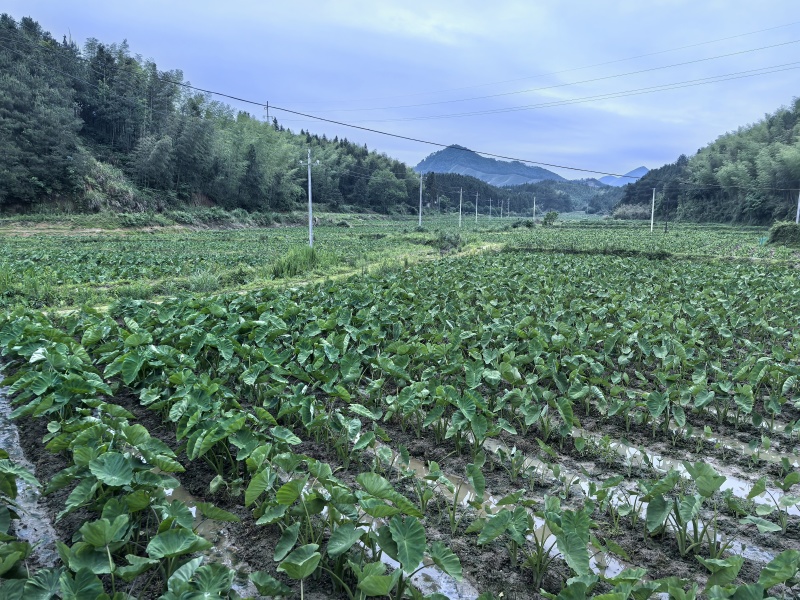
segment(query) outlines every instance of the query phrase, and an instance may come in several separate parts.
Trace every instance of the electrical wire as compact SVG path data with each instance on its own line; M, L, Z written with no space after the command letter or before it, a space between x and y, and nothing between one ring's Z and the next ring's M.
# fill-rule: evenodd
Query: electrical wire
M371 107L336 109L315 109L316 113L341 112L361 112L385 110L392 110L468 102L476 100L490 99L549 90L624 77L657 71L745 54L800 43L800 39L786 42L715 56L655 67L578 81L551 85L542 87L472 97L414 104L377 107Z

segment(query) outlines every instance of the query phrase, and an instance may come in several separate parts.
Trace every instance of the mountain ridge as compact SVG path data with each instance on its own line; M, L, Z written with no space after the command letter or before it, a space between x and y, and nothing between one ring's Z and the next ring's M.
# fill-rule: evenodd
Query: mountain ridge
M416 173L426 173L430 172L448 174L468 175L495 186L500 187L519 185L527 183L535 183L546 180L567 181L565 178L542 167L527 165L519 161L504 161L482 156L467 148L454 144L429 155L412 168Z

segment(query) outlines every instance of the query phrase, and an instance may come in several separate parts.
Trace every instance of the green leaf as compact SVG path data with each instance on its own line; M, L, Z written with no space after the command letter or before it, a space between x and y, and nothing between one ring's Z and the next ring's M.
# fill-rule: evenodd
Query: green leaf
M504 533L508 527L512 519L512 513L505 508L498 513L487 520L482 529L477 541L477 545L484 545L494 540Z
M391 592L396 586L402 572L398 569L390 575L380 575L370 574L359 580L358 587L367 597L372 597L389 596Z
M767 564L762 570L758 579L758 583L766 590L775 585L782 583L795 576L800 568L800 551L796 550L787 550L782 552L774 559Z
M151 539L147 546L147 552L150 557L158 559L165 558L171 558L188 554L210 548L212 544L189 530L181 528L182 529L171 529L158 534Z
M117 452L107 452L89 463L89 468L93 475L104 484L114 487L118 487L129 485L133 479L133 471L130 459Z
M82 535L84 540L96 548L102 548L114 542L120 541L123 537L127 528L129 520L128 515L119 515L112 522L105 518L95 521L84 523L79 530Z
M278 566L277 570L285 573L291 578L297 580L301 580L309 576L316 570L321 558L321 554L317 551L319 547L317 544L307 544L296 549Z
M62 573L60 577L60 584L63 600L96 600L103 597L103 586L100 580L97 576L87 569L82 569L77 571L74 576L68 572Z
M234 574L233 570L219 563L213 563L201 566L195 573L193 577L194 587L199 593L199 599L214 598L224 598L230 590L233 582Z
M250 581L254 584L261 595L268 596L290 596L293 590L267 573L262 571L256 571L249 575Z
M335 529L328 542L327 549L328 556L335 558L348 551L360 538L365 532L355 527L354 523L344 523Z
M745 560L740 556L732 556L725 559L704 559L703 557L697 556L698 561L706 567L711 572L706 585L706 591L715 585L720 586L724 586L734 581L738 575Z
M561 522L561 533L556 535L557 545L567 563L575 573L581 576L589 573L589 552L588 547L591 522L586 510L577 511L565 510L562 515Z
M646 514L646 523L648 532L653 533L660 529L664 524L668 517L672 509L672 503L668 501L661 495L656 495L648 504Z
M301 523L298 521L284 530L280 539L275 548L274 561L279 562L283 560L289 553L294 546L298 538L299 530Z
M429 549L429 554L434 563L443 571L458 581L462 581L462 567L459 558L450 549L440 542L434 542Z
M413 572L420 564L424 555L426 541L424 528L415 516L402 519L397 515L390 520L389 528L393 540L397 546L398 559L402 566L404 572L409 573Z
M169 578L167 583L169 591L173 592L177 592L186 590L190 581L204 560L202 556L188 561L175 570Z
M240 518L236 515L220 508L209 502L197 502L195 505L202 515L207 518L215 521L226 522L240 522Z
M746 499L750 500L766 491L766 475L758 480L748 494Z
M749 516L740 520L740 522L744 524L752 524L756 525L760 533L774 532L781 531L782 528L778 525L760 517L753 516Z
M307 475L300 479L293 479L281 486L276 492L276 501L280 504L289 506L295 502L300 497L305 486L308 480L308 475Z
M155 559L146 558L135 555L129 554L125 556L129 564L129 565L118 567L116 572L124 581L128 582L132 581L141 574L159 564L159 561Z
M255 475L252 479L245 492L245 506L247 507L254 503L266 490L271 488L274 483L276 476L274 472L268 467Z

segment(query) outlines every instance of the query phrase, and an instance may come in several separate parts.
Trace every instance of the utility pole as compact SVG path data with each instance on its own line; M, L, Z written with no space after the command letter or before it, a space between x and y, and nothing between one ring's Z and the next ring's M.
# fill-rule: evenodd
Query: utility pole
M463 188L460 188L459 205L459 228L463 227L462 226L462 206L463 192Z
M534 195L533 202L533 219L535 223L536 211L536 198Z
M493 217L492 216L492 199L490 196L490 203L489 218Z
M420 175L419 200L419 218L418 225L421 229L422 225L422 213L423 205L422 207L423 197L423 175L421 172Z
M477 226L478 220L478 192L476 192L475 211L475 222Z
M503 202L501 198L500 203L500 213L499 217L502 221L503 215Z
M657 188L653 188L652 198L651 215L650 232L653 233L654 223L655 198L656 189Z
M796 215L796 224L800 224L800 191L798 194L798 203Z
M311 152L309 147L308 152L308 160L307 164L308 170L308 215L309 237L309 247L313 249L313 243L314 239L313 234L313 220L312 197L311 161Z

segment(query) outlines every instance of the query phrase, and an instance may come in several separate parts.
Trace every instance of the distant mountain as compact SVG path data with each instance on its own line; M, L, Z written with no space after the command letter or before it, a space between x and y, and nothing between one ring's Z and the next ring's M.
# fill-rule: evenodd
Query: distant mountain
M566 179L544 168L524 164L518 161L503 161L484 157L462 146L454 145L433 153L421 161L414 169L417 173L435 173L468 175L481 180L494 186L512 186L539 182L545 180L566 181Z
M643 166L641 166L625 174L625 177L605 176L599 179L600 182L606 185L617 187L623 186L629 183L633 183L648 173L650 170ZM635 177L637 179L631 179L631 177Z

